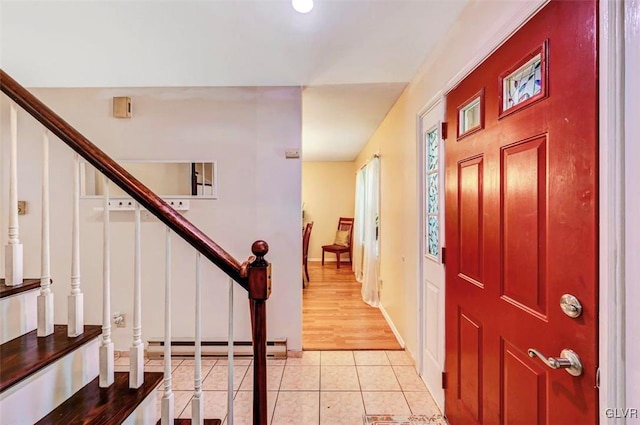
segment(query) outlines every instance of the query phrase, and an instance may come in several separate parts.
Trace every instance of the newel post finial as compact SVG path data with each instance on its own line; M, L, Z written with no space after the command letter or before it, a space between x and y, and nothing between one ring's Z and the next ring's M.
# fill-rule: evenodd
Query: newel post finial
M268 243L262 240L258 240L253 243L251 247L252 252L256 258L252 264L254 264L257 262L266 262L263 257L268 253L269 249Z

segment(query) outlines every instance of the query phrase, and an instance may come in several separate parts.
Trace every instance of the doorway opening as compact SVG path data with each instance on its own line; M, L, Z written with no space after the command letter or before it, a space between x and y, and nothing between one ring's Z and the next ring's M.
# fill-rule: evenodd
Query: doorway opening
M399 350L403 348L379 304L380 281L379 276L379 180L380 158L376 155L361 168L356 168L355 162L303 162L303 224L313 223L313 231L310 236L307 260L308 279L303 288L303 350ZM347 250L339 255L341 262L337 263L337 255L324 247L337 244L346 237ZM341 226L341 217L355 220L346 233ZM324 254L324 266L321 260Z

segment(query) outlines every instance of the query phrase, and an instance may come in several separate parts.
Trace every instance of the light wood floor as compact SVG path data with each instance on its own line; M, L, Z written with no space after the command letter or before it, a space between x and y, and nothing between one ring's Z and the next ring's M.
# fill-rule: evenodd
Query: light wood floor
M303 291L303 350L400 350L401 348L379 309L370 306L362 301L360 290L361 285L356 281L350 267L347 262L338 270L335 263L325 263L324 267L318 262L309 262L310 283Z

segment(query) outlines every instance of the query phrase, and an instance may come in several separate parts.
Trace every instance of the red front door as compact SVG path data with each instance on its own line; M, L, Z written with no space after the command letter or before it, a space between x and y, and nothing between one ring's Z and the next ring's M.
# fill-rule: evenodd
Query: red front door
M597 424L599 398L595 387L597 364L597 230L598 220L596 16L596 1L552 1L447 95L446 184L446 229L447 251L446 278L446 413L452 425L483 424ZM576 353L584 370L576 377L565 369L555 369L530 354L535 350L546 358L559 357L565 348ZM560 300L564 294L574 295L583 307L580 316L573 318L562 310ZM573 303L566 302L565 309L571 315Z

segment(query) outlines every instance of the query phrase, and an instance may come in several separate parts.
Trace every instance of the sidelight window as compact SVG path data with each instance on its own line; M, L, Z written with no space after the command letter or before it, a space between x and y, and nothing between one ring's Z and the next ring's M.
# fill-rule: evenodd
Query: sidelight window
M426 174L426 209L426 221L425 225L426 231L426 240L425 242L427 254L437 259L439 256L439 156L439 135L438 128L436 127L426 133L425 140L425 151L427 154L426 163L427 167Z

